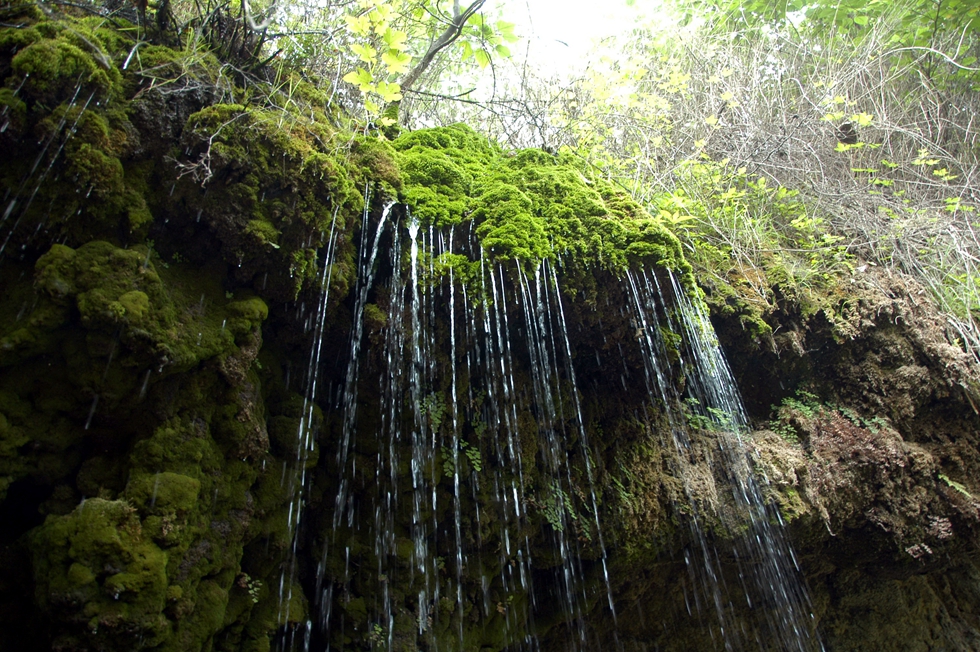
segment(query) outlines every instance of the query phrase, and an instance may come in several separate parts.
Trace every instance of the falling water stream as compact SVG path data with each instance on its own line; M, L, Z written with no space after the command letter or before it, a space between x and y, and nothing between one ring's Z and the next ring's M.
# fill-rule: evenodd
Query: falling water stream
M324 650L339 649L360 610L367 614L371 630L359 633L377 649L395 650L408 631L432 650L466 650L473 621L499 629L499 638L512 650L538 650L542 623L562 623L567 650L620 649L616 633L617 599L611 576L592 452L576 371L577 352L570 335L558 269L548 260L532 267L488 261L471 229L422 227L407 209L387 204L375 223L365 208L344 384L330 408L336 413L332 513L320 542L315 587L315 621L287 647L310 649L310 629L317 629ZM820 650L794 555L762 499L741 440L748 424L732 378L706 317L671 275L635 269L620 281L628 304L620 308L634 326L644 368L650 406L664 414L673 470L689 498L686 601L689 614L709 625L716 649ZM317 434L313 425L322 347L318 340L311 351L290 508L293 553L281 584L281 609L288 610L296 577L297 545L308 456ZM749 525L743 536L732 532L734 551L719 551L705 528L713 515L689 477L697 448L730 487L734 515L713 519ZM731 616L742 600L750 608L765 606L765 628L747 626ZM613 624L611 639L596 640L589 621L600 609ZM530 510L547 522L548 548L531 540ZM720 558L735 556L740 586L726 586ZM371 576L378 582L363 606L352 597ZM315 339L324 337L326 289L314 323ZM361 396L377 396L378 414L360 413ZM329 261L336 237L331 231L323 282L329 288ZM676 345L686 388L676 386ZM681 343L667 344L661 330L676 334ZM712 443L696 445L704 433Z
M815 650L823 647L811 634L812 609L805 589L799 579L800 569L781 528L782 522L777 510L767 510L741 438L748 430L748 420L734 381L706 314L701 307L691 302L672 274L668 275L666 292L656 274L644 271L626 273L632 301L631 308L638 327L636 333L644 349L648 389L658 395L666 409L678 476L683 482L693 514L688 524L699 550L685 552L685 562L699 592L692 596L699 612L704 599L709 599L717 617L720 639L726 650L739 649ZM739 593L751 610L754 600L768 603L765 612L768 632L747 632L736 629L728 616L733 591L726 590L718 568L718 555L705 533L689 471L693 437L697 430L710 430L717 437L717 456L711 466L724 472L730 488L739 522L749 522L748 532L734 536L736 558L743 590ZM680 335L686 348L681 350L681 365L689 396L685 402L665 372L670 357L660 328L665 322L671 332ZM763 635L768 633L775 641L775 648ZM685 403L688 415L677 409ZM778 520L778 526L771 525L770 516Z

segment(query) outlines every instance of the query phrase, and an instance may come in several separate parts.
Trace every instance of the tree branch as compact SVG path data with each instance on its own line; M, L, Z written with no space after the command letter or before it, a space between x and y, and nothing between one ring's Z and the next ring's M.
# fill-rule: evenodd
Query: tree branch
M464 10L460 11L459 0L455 0L452 20L448 26L432 44L421 59L406 75L400 82L401 89L403 93L411 89L421 75L429 66L438 53L458 39L468 19L478 11L484 4L486 0L475 0Z

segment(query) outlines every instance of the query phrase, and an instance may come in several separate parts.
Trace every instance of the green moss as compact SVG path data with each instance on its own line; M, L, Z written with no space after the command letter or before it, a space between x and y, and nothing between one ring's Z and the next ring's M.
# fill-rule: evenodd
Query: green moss
M146 251L119 249L106 242L92 242L75 251L57 244L37 261L37 287L54 300L61 301L73 294L83 322L91 326L102 324L113 327L139 321L152 313L156 328L166 329L175 321L176 314L159 278L148 262Z
M136 30L132 27L128 29L114 29L106 19L98 16L87 16L81 18L76 24L76 29L83 34L87 40L98 45L106 54L107 58L113 59L119 66L137 42L133 38Z
M77 148L73 148L69 155L70 167L81 187L88 188L99 195L104 196L121 192L123 188L123 170L122 165L118 158L108 155L104 151L97 149L86 143L81 143Z
M765 321L765 317L771 313L772 307L764 301L760 300L759 294L755 289L756 285L749 283L743 278L733 277L726 283L705 275L701 280L705 290L704 299L712 312L731 317L737 317L742 327L754 338L767 338L772 336L772 327Z
M18 51L11 63L12 71L24 80L23 94L35 100L50 105L80 97L83 103L91 96L94 100L106 100L112 88L112 76L93 56L77 46L62 40L44 39L37 41Z
M773 492L777 501L780 512L784 521L790 523L802 516L808 515L812 510L811 508L794 487L787 486Z
M554 156L539 150L525 150L508 156L466 127L456 125L446 128L423 130L403 135L394 142L403 174L404 199L420 222L446 225L472 219L484 250L497 260L517 260L531 263L545 259L561 258L573 266L586 267L599 266L621 271L632 265L664 266L680 273L689 284L690 266L685 262L678 239L625 194L600 179L589 179L571 158Z
M166 554L143 537L140 522L131 506L122 501L108 501L95 498L84 502L67 516L50 516L31 538L37 599L42 608L75 624L56 638L55 645L93 647L108 649L136 649L143 645L158 645L168 634L169 624L162 614L166 593Z
M414 210L416 217L426 223L432 223L441 225L459 222L467 208L473 178L462 168L456 165L449 156L437 150L425 150L410 153L403 156L401 166L405 179L410 183L405 192L406 201Z
M174 638L165 649L176 651L202 647L222 626L229 599L228 588L217 581L208 579L201 582L194 596L193 611L179 620Z
M420 221L440 225L458 223L467 211L474 178L485 171L487 166L499 152L484 138L465 125L454 125L444 128L411 132L400 137L392 144L400 154L398 160L402 173L405 200Z
M200 223L209 227L225 262L235 266L240 277L254 279L253 289L266 297L290 300L319 278L316 251L325 246L336 213L338 227L344 228L348 217L362 209L362 191L355 189L351 176L331 153L337 136L329 127L299 116L286 120L282 112L229 104L210 106L191 116L183 133L182 146L188 171L184 182L178 183L174 210L199 217ZM202 192L201 182L208 184L207 193Z
M364 320L369 329L370 330L377 331L385 327L387 323L387 315L375 304L366 304L364 308Z
M251 298L231 303L227 305L227 310L236 315L256 322L264 321L268 317L269 311L267 304L261 299L257 297L251 297Z
M74 249L60 244L54 244L46 253L39 258L36 264L35 286L54 300L61 300L76 292L74 281L74 264L76 253Z
M138 290L134 290L121 295L118 300L124 311L124 315L128 316L132 319L138 321L142 319L148 313L150 306L150 302L148 296L143 292Z
M376 137L359 136L351 143L351 161L356 167L361 168L365 171L365 181L380 183L389 192L395 195L403 190L402 173L397 163L397 155L391 144Z
M245 227L245 232L255 238L259 244L265 245L269 245L275 248L280 248L276 242L280 234L273 224L264 220L258 219L256 220L250 220Z
M10 88L0 88L0 128L2 128L6 138L12 139L21 137L24 133L27 121L27 106Z
M167 373L183 371L208 358L226 356L235 351L235 338L251 334L268 316L268 306L257 297L226 304L219 287L202 286L201 279L177 269L164 270L171 284L180 288L179 292L170 292L150 259L150 252L144 248L121 249L97 240L75 250L63 245L55 245L37 261L35 285L45 301L40 304L36 328L16 336L7 334L8 348L29 347L32 337L40 339L44 324L47 328L64 322L66 307L76 308L85 328L100 330L118 336L137 365L163 360Z
M51 238L74 246L94 237L115 238L122 220L130 230L147 219L140 209L140 200L127 190L121 159L130 150L132 129L120 107L121 75L93 32L83 25L66 26L61 22L45 21L25 30L1 29L0 41L9 41L18 51L9 61L7 86L18 88L16 95L1 90L5 113L3 142L9 145L21 169L0 179L9 193L21 193L23 183L32 188L30 201L17 201L17 208L25 213L14 213L16 227L13 239L18 245L40 227L52 231ZM22 138L32 132L37 138Z
M201 482L197 479L168 471L154 474L138 474L131 477L125 491L126 498L133 504L150 513L187 512L194 508L200 492Z
M25 27L21 29L9 29L0 31L0 53L10 55L14 55L21 50L45 38L39 29L32 27Z
M314 124L304 107L295 115L237 105L201 112L184 129L190 154L172 153L181 163L197 163L214 136L210 185L205 191L190 173L169 197L171 163L133 160L151 149L153 134L136 132L126 113L141 127L154 108L151 91L137 109L122 98L116 68L132 50L133 41L93 20L58 19L22 29L0 28L0 67L8 77L0 98L5 130L0 136L7 159L0 181L11 197L24 182L35 199L26 213L9 216L20 228L8 244L29 258L17 271L6 258L0 286L12 289L0 299L0 498L18 481L54 490L39 510L58 513L30 535L38 607L50 624L55 646L64 649L269 649L270 634L279 626L278 591L272 591L289 539L286 517L289 494L280 481L280 464L270 456L261 373L256 361L270 305L243 287L254 277L254 289L268 297L291 297L320 278L322 250L335 214L338 234L333 285L346 291L354 272L349 226L362 210L362 190L353 183L376 175L394 189L399 178L390 146L365 147L347 162L344 134L336 135L318 108ZM217 80L222 73L208 56L145 45L135 53L128 69L126 91L135 93L148 76ZM233 585L245 560L244 545L257 537L248 570L262 587L262 610L243 609ZM301 587L296 586L287 628L309 618ZM167 228L155 230L153 250L139 243L158 214ZM203 257L185 249L202 242ZM233 630L241 634L241 645L230 643ZM45 175L29 176L33 162ZM51 240L63 241L37 256ZM181 100L178 114L194 104ZM76 507L81 496L97 496Z

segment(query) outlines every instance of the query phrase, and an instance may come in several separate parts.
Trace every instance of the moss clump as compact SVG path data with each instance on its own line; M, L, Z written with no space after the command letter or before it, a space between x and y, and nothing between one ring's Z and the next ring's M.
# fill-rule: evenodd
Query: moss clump
M268 316L268 306L258 297L228 302L218 288L201 285L199 280L175 268L161 270L180 291L169 290L151 259L151 252L142 246L124 250L105 242L94 241L76 249L56 244L37 260L35 286L43 299L31 316L31 326L24 332L15 331L5 336L6 350L0 350L0 360L22 358L45 342L45 332L64 323L70 309L76 310L84 327L116 336L125 349L113 355L128 358L128 364L137 367L158 366L158 373L174 373L188 370L203 360L237 353L236 337L244 343Z
M375 304L366 304L364 310L364 321L370 331L379 331L387 325L387 316L381 308Z
M572 158L529 149L508 156L464 125L455 126L414 132L399 137L394 143L403 173L404 197L414 216L424 223L446 225L472 219L483 249L498 260L536 261L560 258L577 267L598 266L620 271L635 263L667 267L688 276L690 270L676 237L628 197L601 179L589 178Z
M143 248L120 249L107 242L91 242L76 250L63 245L55 245L37 261L35 286L43 298L56 306L69 306L78 310L82 324L89 328L119 331L124 342L145 355L156 357L170 351L180 358L180 337L175 328L179 318L179 312L149 258L149 252Z
M130 480L126 489L127 498L135 504L144 505L148 513L186 513L194 508L199 496L201 485L199 480L182 474L167 471L159 473L134 475Z
M65 648L94 647L104 649L133 649L156 646L168 635L170 625L162 613L165 606L167 582L166 575L167 555L144 536L140 522L134 509L126 501L111 501L95 498L84 502L67 516L51 516L32 536L34 575L38 603L65 627L54 641L55 647Z
M397 160L398 155L390 143L375 137L365 136L359 136L351 143L351 162L358 168L362 169L365 175L361 182L373 182L379 184L385 192L395 196L403 190L402 172L398 165Z
M124 111L123 80L118 64L128 38L99 25L99 21L75 21L31 17L21 29L0 29L0 72L5 90L0 91L1 139L12 161L0 176L0 185L13 200L8 207L13 231L9 243L22 248L43 233L51 241L77 246L95 237L120 243L126 241L148 222L145 199L127 184L124 161L136 145L135 132Z
M590 179L568 159L535 150L527 150L493 167L476 189L474 219L480 223L477 229L485 248L499 259L533 259L563 257L576 264L622 270L631 264L651 264L685 272L689 269L682 255L679 241L657 221L651 218L638 206L600 180Z
M20 138L24 133L27 120L27 110L26 103L22 100L9 88L0 88L0 128L2 132L0 136L0 142L10 142Z
M248 320L256 325L260 324L268 318L269 312L267 304L261 299L257 297L252 297L247 299L236 301L228 304L226 308L230 313L238 317Z
M268 245L273 248L278 249L277 239L280 235L280 231L270 222L259 219L248 221L244 231L253 237L259 245Z
M399 153L398 160L404 184L404 199L418 220L426 224L446 225L460 222L469 211L473 182L501 152L467 126L456 124L448 127L412 132L400 137L392 144Z
M198 237L215 238L220 257L233 268L237 281L250 284L260 295L289 301L318 278L317 250L325 246L336 214L338 228L345 229L348 216L361 212L363 191L356 189L344 166L332 154L336 134L322 123L311 122L308 117L286 116L281 111L220 104L208 107L190 116L182 136L181 177L171 207L178 221L195 216L188 228L197 229L198 223L210 231ZM215 247L199 251L184 249L190 256L213 257ZM336 283L347 283L349 279L338 277Z
M146 293L138 290L133 290L119 296L118 302L122 307L125 315L138 322L146 316L150 308L150 303L149 298Z
M80 96L83 103L88 100L103 101L109 96L115 82L119 81L119 72L106 66L104 54L99 58L75 45L60 39L41 39L20 50L11 61L11 70L23 80L28 96L49 106L65 101L72 101Z

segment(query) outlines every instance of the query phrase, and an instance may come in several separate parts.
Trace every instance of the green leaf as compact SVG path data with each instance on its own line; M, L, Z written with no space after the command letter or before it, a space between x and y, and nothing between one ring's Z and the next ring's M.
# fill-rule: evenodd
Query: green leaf
M360 67L354 71L347 73L343 78L344 81L348 83L357 85L362 92L368 92L373 90L373 85L374 77L370 71Z
M358 16L346 15L344 19L349 29L355 34L361 36L366 36L370 30L370 19L365 15Z
M404 51L406 49L407 33L388 27L384 32L383 39L390 50Z
M370 65L375 62L377 55L377 51L369 45L359 44L351 44L351 51L362 61Z
M515 24L500 20L496 24L496 30L502 39L510 43L518 42L519 38L514 32Z
M495 51L501 56L508 59L511 55L510 49L505 46L501 44L496 46Z
M853 114L849 117L851 121L857 124L858 127L867 127L871 125L874 121L874 117L870 114L863 112L859 113Z
M407 72L409 68L409 64L411 60L411 56L405 53L394 50L390 50L382 55L382 61L387 67L390 73L395 74L401 74Z
M491 60L489 54L483 48L476 50L474 54L477 62L480 68L486 68L489 64Z
M402 94L400 91L400 85L396 83L378 82L376 91L386 103L396 101L402 99Z

